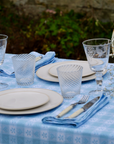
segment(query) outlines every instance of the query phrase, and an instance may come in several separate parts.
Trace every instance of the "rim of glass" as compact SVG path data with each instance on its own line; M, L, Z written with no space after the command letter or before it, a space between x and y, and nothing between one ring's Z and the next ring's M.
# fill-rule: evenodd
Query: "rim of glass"
M0 34L0 36L3 36L5 38L0 38L0 42L2 40L8 39L8 36L4 34Z
M83 66L75 64L68 64L66 65L62 65L57 68L57 70L62 70L60 69L66 67L71 66L75 66L79 68L78 70L82 70L83 68Z
M36 56L32 54L23 53L25 54L17 54L13 56L12 55L12 59L16 59L15 58L17 59L22 58L29 58L27 59L32 58L36 58ZM29 56L30 56L32 57L27 57ZM20 59L20 60L21 60L22 59ZM24 60L25 60L26 59L24 59ZM25 57L25 56L26 56L26 57Z
M111 42L111 40L106 38L94 38L92 39L88 39L82 42L82 44L86 45L87 46L98 46L96 45L90 45L92 44L88 45L90 44L85 44L85 42L87 42L97 40L106 40L110 42L106 44L103 44L104 45L110 44ZM98 45L99 45L99 44L98 43ZM102 45L102 44L101 44L101 45Z

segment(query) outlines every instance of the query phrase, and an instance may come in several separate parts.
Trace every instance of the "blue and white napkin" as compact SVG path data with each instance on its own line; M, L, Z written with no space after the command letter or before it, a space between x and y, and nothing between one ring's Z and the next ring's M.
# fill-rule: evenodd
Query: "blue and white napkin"
M52 51L48 52L44 55L34 51L29 54L32 54L36 56L36 57L40 56L44 57L43 58L36 62L35 65L35 72L41 67L46 65L52 63L56 62L57 58L55 58L55 52ZM11 73L15 70L12 71L12 67L11 70L9 67L8 71L8 73L6 69L6 71L1 69L0 70L0 76L9 77L15 78L15 74L13 72L13 74ZM12 62L11 60L10 62Z
M48 51L45 55L37 53L38 52L33 52L29 53L32 54L36 56L36 57L41 56L43 56L43 58L36 62L35 65L35 72L41 67L51 63L54 63L56 60L55 56L55 52L51 51L49 53Z
M43 123L47 124L62 125L70 127L78 127L82 125L86 122L101 109L106 105L109 103L108 97L107 97L103 94L98 101L91 106L88 110L84 112L80 115L75 118L70 119L56 118L52 116L44 117L42 120ZM58 113L60 112L62 111L58 111Z

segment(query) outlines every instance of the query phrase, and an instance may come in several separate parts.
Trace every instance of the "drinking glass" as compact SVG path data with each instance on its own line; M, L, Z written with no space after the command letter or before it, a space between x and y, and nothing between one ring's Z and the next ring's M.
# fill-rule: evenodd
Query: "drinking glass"
M8 36L3 34L0 34L0 65L2 65L4 61L5 54L7 43ZM0 89L3 89L8 87L8 84L4 83L0 83Z
M103 70L104 72L107 68L109 58L110 48L111 40L104 38L96 38L92 39L86 40L82 42L85 52L86 56L87 59L91 70L95 72L96 77L97 89L95 90L90 91L89 94L92 95L102 95L103 90L102 87L103 80L102 76Z
M33 84L34 80L35 64L35 62L36 56L31 54L19 54L14 56L13 55L12 60L13 64L15 73L16 80L18 85L25 86L27 86Z
M79 65L71 64L67 65L69 64L65 65L63 65L58 67L57 70L59 82L61 90L61 91L63 98L67 99L71 99L72 98L78 94L80 94L81 85L82 79L82 75L83 67Z

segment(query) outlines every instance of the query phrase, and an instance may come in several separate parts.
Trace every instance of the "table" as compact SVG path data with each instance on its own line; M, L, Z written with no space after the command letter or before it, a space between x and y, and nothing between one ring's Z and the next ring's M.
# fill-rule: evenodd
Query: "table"
M21 115L17 116L0 114L0 144L70 144L114 144L114 98L110 99L110 103L107 105L96 114L84 124L78 128L73 128L62 126L51 125L45 124L42 123L42 119L46 116L48 116L58 109L56 108L54 109L49 111L37 114L31 115ZM61 94L60 88L58 83L50 82L39 79L35 74L34 84L30 86L26 87L27 88L43 88L52 90L57 92ZM96 86L95 80L90 80L92 81L87 81L82 83L81 89L81 93L87 94L85 93L87 93ZM0 77L0 81L7 82L9 85L8 89L23 88L16 84L16 80L15 78L5 77ZM12 54L6 54L4 63L1 67L2 69L12 67L12 63L11 60ZM104 77L104 81L103 85L107 85L107 82L109 77L109 73L106 73ZM64 100L61 106L68 101ZM58 59L58 61L66 61L63 59Z

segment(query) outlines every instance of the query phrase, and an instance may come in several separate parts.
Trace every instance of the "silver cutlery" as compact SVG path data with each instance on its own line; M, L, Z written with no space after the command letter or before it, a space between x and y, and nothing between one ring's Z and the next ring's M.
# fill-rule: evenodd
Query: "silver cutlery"
M36 62L43 58L42 54L41 56L36 57L35 62ZM14 72L10 73L12 74L16 73Z
M56 118L60 118L61 117L72 109L78 104L82 104L86 103L89 97L89 95L85 95L77 102L72 104L65 109L56 116Z
M81 108L69 116L64 118L64 119L68 119L69 117L69 119L73 118L77 116L83 112L84 112L88 109L98 100L99 100L100 96L99 96L95 98L90 101Z

